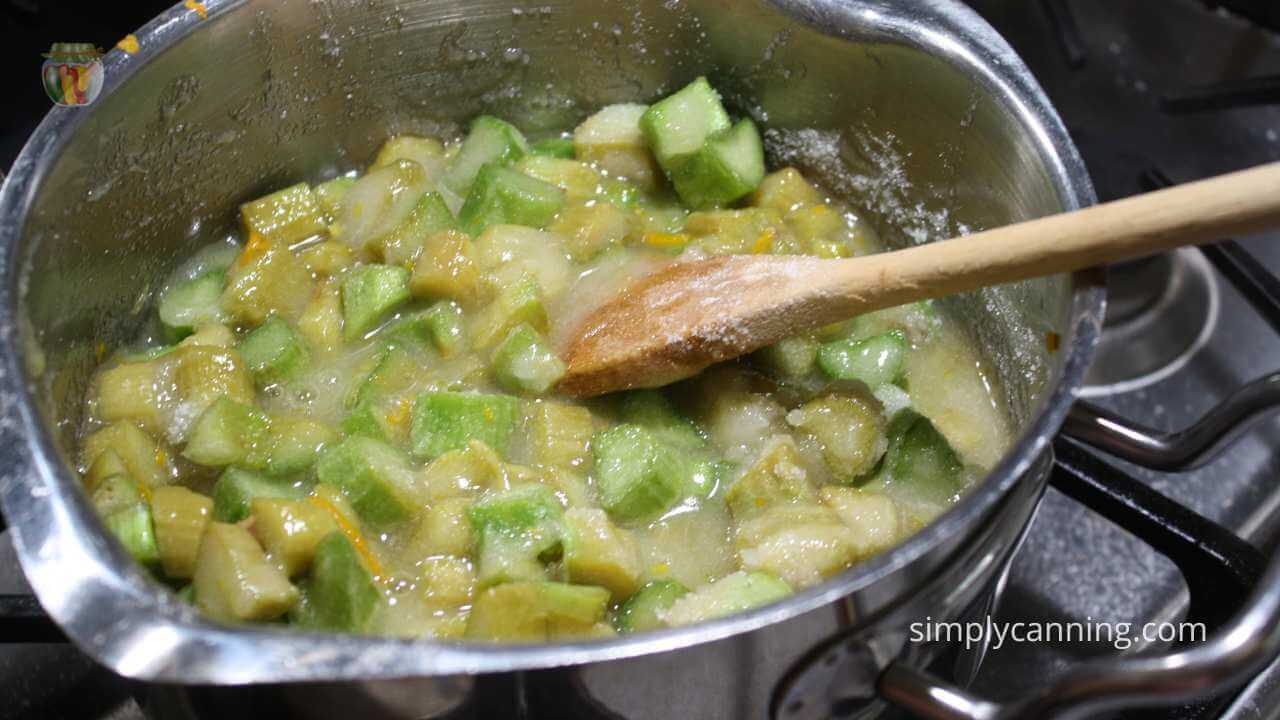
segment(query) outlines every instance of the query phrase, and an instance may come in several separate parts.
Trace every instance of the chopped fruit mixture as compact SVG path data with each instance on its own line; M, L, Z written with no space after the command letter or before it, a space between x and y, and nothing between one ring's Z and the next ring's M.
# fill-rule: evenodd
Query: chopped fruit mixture
M240 237L210 245L177 269L157 297L154 330L132 347L102 350L88 402L80 459L84 483L107 528L140 563L215 619L400 636L534 642L611 635L693 623L771 603L890 548L952 505L1008 445L1007 423L971 346L930 303L889 309L795 337L666 389L629 392L579 403L558 395L561 342L584 316L632 280L674 260L731 252L855 256L877 249L872 228L792 167L767 172L760 133L751 119L734 120L704 78L653 104L604 107L568 134L531 141L509 121L482 115L457 143L406 135L390 138L364 173L287 187L243 205Z

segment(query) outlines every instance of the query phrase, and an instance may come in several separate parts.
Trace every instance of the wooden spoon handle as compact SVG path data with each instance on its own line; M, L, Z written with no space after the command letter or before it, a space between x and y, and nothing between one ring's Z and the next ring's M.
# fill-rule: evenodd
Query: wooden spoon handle
M850 308L883 307L1144 256L1169 249L1280 226L1280 162L1062 214L907 249L842 261L824 290L842 298Z

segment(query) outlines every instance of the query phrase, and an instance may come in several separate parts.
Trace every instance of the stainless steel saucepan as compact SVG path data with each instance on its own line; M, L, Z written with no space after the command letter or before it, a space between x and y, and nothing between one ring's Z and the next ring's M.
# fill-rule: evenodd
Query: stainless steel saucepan
M1094 194L1080 159L1047 99L1005 41L971 11L953 0L402 0L397 2L207 0L204 15L180 3L137 33L138 51L106 56L104 93L91 107L53 109L23 151L0 193L0 388L2 453L0 500L26 574L48 614L92 657L122 675L159 682L221 685L314 683L300 693L402 707L410 717L438 717L464 702L478 675L563 667L594 705L623 717L747 717L764 712L777 679L811 646L839 631L849 638L844 662L828 671L899 699L908 692L916 711L938 717L991 717L1027 706L986 704L943 689L909 670L930 658L933 648L905 643L903 629L918 618L954 618L992 583L1015 546L1044 488L1051 439L1075 396L1099 331L1104 293L1090 274L1052 278L949 300L945 309L965 324L998 376L1018 437L1001 463L958 505L898 548L775 605L710 623L614 640L527 646L484 646L227 626L209 622L137 569L95 518L69 462L96 346L135 335L161 278L184 256L234 227L236 204L298 179L319 179L367 163L383 138L398 131L451 136L480 111L508 118L528 131L571 126L601 104L656 97L706 73L736 109L763 122L773 156L813 172L872 219L892 245L923 241L1090 204ZM1114 671L1134 681L1105 700L1149 701L1180 696L1153 668L1124 661ZM1098 707L1097 685L1064 683L1037 700L1040 715L1065 715ZM1228 659L1254 664L1277 644L1270 636ZM795 717L831 711L820 704L783 709ZM1260 596L1255 612L1275 611L1273 594ZM1046 334L1061 336L1060 350L1049 351Z

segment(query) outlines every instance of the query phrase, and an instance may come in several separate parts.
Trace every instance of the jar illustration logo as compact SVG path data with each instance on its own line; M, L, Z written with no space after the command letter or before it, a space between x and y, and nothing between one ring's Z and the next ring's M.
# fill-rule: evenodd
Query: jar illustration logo
M42 67L43 84L47 94L54 103L61 106L81 106L91 104L98 96L104 84L104 70L100 59L101 53L93 44L81 43L53 43L49 53L44 54L45 60Z

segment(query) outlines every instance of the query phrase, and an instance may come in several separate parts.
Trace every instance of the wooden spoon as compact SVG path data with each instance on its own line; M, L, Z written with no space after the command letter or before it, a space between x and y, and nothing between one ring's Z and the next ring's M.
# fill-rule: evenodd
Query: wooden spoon
M800 332L878 309L1009 282L1076 270L1220 238L1280 226L1280 162L1097 206L953 239L859 258L826 260L800 256L722 256L699 261L677 262L639 280L589 316L566 347L567 371L558 388L569 396L586 397L629 388L660 386L697 373L711 364L737 357Z

